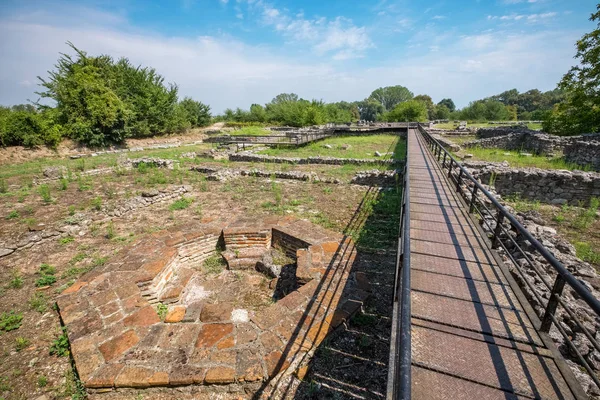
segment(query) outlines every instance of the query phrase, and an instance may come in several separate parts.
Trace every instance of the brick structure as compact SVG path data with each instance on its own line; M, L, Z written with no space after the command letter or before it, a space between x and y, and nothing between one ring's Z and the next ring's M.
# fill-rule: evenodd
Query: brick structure
M179 386L264 382L280 374L287 374L303 368L314 350L332 330L358 310L370 290L363 274L351 270L357 252L351 240L307 222L284 217L261 220L240 220L220 226L215 223L201 224L177 230L158 232L138 241L122 251L105 265L88 273L61 294L57 301L61 319L66 327L76 368L83 384L88 388ZM297 279L301 287L274 303L257 310L235 310L231 304L186 304L183 294L197 271L190 266L212 256L220 239L231 251L274 246L297 257ZM164 321L158 317L156 302L170 305Z

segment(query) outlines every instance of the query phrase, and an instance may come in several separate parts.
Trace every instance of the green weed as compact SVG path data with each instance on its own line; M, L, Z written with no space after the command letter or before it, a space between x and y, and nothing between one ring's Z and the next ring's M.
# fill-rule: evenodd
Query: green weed
M38 313L43 313L47 310L48 306L48 300L47 296L43 293L39 292L35 292L29 300L29 305L31 309L40 312Z
M44 376L39 376L38 379L37 383L38 387L42 388L47 386L48 382L48 378Z
M24 281L21 275L17 269L12 270L12 277L8 284L8 287L14 289L19 289L23 287Z
M169 210L172 211L187 209L193 202L192 198L183 197L177 200L169 206Z
M164 321L168 311L168 306L162 303L158 303L156 307L156 310L159 317L161 321Z
M3 312L0 316L0 330L5 332L15 330L20 328L23 318L23 314L12 311L7 312Z
M53 200L52 199L49 186L47 184L43 184L39 186L38 191L42 199L45 204L51 204Z
M102 209L102 198L99 196L98 196L91 200L92 209L99 211Z
M15 340L15 350L18 352L26 348L30 345L30 341L26 338L22 337L17 337Z
M59 244L64 245L66 245L70 243L74 242L75 239L71 236L67 236L59 239Z
M222 272L226 264L225 260L223 258L219 252L206 259L203 264L203 271L209 274L218 274Z
M54 340L49 350L49 355L55 355L60 357L64 357L69 355L69 346L68 337L66 332L63 328L63 331L58 338Z
M20 217L20 215L16 210L12 210L7 216L6 219L8 220L15 219Z

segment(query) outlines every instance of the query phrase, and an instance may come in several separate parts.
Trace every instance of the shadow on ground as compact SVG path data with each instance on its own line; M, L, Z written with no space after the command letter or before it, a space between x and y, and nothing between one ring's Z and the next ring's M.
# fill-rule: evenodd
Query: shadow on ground
M371 294L356 313L333 332L320 344L308 366L308 372L301 379L291 378L275 380L256 394L255 398L284 399L353 399L357 398L374 399L385 398L391 327L392 296L402 190L398 183L394 188L369 187L344 232L344 238L328 268L328 273L337 274L342 271L349 272L351 277L344 288L334 289L344 296L358 273L367 278L371 286ZM313 315L318 308L335 309L337 303L321 299L313 299L307 308L305 315ZM289 342L283 358L296 350L293 342L303 339L299 328L297 334ZM398 155L405 155L405 140L399 139L392 150ZM347 255L356 251L357 255L351 262L345 262ZM323 279L322 285L336 284Z

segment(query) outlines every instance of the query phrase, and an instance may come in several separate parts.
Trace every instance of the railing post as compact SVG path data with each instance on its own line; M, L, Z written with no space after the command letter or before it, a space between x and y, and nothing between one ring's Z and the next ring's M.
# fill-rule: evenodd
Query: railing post
M442 169L445 168L446 159L447 155L447 153L444 153L444 155L442 163Z
M474 211L475 201L477 197L478 186L476 185L472 186L474 187L472 192L471 197L469 208L469 213L473 213Z
M545 312L541 322L540 331L548 333L552 324L552 317L555 313L559 303L558 299L561 295L565 285L565 281L560 274L557 276L553 286Z
M450 178L452 174L452 170L454 161L452 157L450 160L448 175L449 179Z
M494 230L494 235L492 239L492 248L494 249L498 248L499 242L499 236L501 232L501 228L504 217L504 214L500 211L502 210L498 210L497 217L496 226Z
M459 192L460 192L460 185L462 182L462 178L463 170L461 167L460 170L459 174L457 178L456 185L456 191Z

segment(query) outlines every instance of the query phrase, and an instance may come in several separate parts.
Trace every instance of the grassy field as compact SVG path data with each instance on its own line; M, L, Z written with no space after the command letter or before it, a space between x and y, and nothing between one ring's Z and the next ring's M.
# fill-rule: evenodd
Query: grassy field
M485 123L468 123L467 126L469 128L484 128L501 127L505 125ZM452 122L445 123L435 124L434 128L443 129L449 129L449 130L457 128L459 124ZM527 128L534 130L541 130L542 128L541 123L528 123ZM515 120L515 125L517 122Z
M499 162L508 161L511 167L532 167L544 169L583 170L588 170L590 168L567 162L563 158L557 157L551 158L536 155L528 156L521 155L519 151L512 151L500 149L490 149L474 147L465 149L460 153L468 153L474 156L469 160L495 162Z
M106 154L95 157L84 157L79 159L51 158L41 158L20 163L0 165L0 179L8 179L14 177L25 179L34 175L40 175L44 167L53 166L63 166L74 173L97 168L116 166L118 157L123 156L133 159L144 157L173 158L179 158L182 153L195 152L204 150L208 150L214 146L214 144L203 144L166 149L154 149L135 152L130 152L115 154Z
M395 159L404 159L406 150L406 140L395 135L369 135L367 136L353 136L329 138L321 141L311 143L305 146L294 148L273 148L262 151L259 153L273 156L290 157L298 157L303 158L311 156L323 156L343 158L376 158L374 154L376 150L381 153L394 152ZM346 149L342 148L343 145L350 145L350 148ZM327 145L331 146L331 148L324 147Z
M273 132L264 128L255 126L249 126L245 127L232 131L226 133L232 136L266 136L274 134Z

